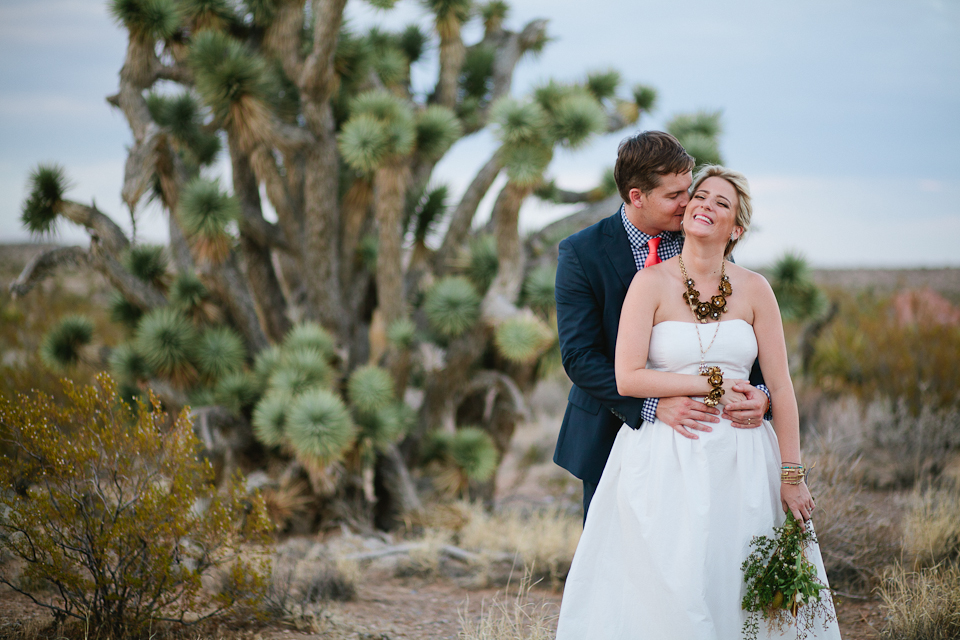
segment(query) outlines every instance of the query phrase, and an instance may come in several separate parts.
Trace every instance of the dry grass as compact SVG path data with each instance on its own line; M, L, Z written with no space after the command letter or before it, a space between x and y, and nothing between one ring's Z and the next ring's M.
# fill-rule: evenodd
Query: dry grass
M489 604L484 601L479 619L475 619L466 614L462 607L458 612L462 631L458 635L459 640L552 640L555 634L558 611L556 606L548 603L538 603L530 597L531 575L528 571L520 583L515 597L511 599L506 596L508 588L503 595L497 594Z
M862 482L864 459L857 446L856 441L844 436L839 429L831 429L821 436L808 437L806 459L817 463L810 478L810 486L818 506L814 522L831 587L841 591L860 593L868 593L879 584L885 568L900 555L900 529L896 504L889 501L880 509L875 495L864 489Z
M913 508L906 518L904 537L904 544L908 557L912 558L916 567L930 567L948 561L955 561L960 555L960 487L952 483L940 488L931 487L924 490L918 490L915 495Z
M487 513L478 505L471 505L471 518L459 533L460 543L463 547L491 558L505 554L515 556L517 566L523 566L529 570L536 568L535 578L548 578L555 588L567 576L582 530L581 517L558 508L549 508L529 511L511 510L498 513Z
M889 572L880 590L880 594L888 613L888 623L881 633L882 640L954 640L960 636L960 569L956 566L943 566L925 570L919 573L911 573L898 566Z

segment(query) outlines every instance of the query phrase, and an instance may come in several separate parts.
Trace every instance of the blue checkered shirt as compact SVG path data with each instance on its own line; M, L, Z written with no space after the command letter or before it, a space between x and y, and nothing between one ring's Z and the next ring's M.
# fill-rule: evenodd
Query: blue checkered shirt
M626 215L625 205L621 205L620 214L623 225L626 231L638 271L643 269L649 253L649 247L648 242L654 237L660 237L661 239L656 253L662 262L680 254L683 246L683 235L676 232L665 231L657 236L651 236L637 229ZM641 417L644 421L652 423L656 420L656 413L660 398L647 398L641 411ZM768 410L764 417L769 420L772 416L772 402L770 402L770 393L766 386L759 384L757 388L768 396Z

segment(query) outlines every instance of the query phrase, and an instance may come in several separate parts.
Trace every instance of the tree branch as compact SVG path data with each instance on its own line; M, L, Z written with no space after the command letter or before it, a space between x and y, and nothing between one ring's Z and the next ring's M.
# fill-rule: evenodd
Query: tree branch
M15 281L10 284L9 288L14 298L24 295L60 268L64 266L81 267L89 264L89 257L87 251L81 247L72 246L70 247L60 247L45 251L37 255L29 261Z
M452 260L465 241L469 232L479 204L490 188L502 168L502 162L497 152L479 171L465 192L452 217L443 241L433 260L435 270L441 274L450 270Z
M326 103L333 91L335 84L334 58L346 0L316 0L312 5L315 17L314 36L312 49L303 66L298 83L302 90L310 95L311 100L318 104Z
M90 255L91 264L107 278L109 282L123 294L125 298L145 310L163 306L167 303L165 296L153 285L137 278L124 269L111 253L105 251L97 236L91 236Z
M129 246L129 241L121 228L111 219L96 208L95 204L90 206L72 201L63 201L60 211L61 215L75 223L85 227L89 230L90 235L99 239L104 249L113 255L117 255Z

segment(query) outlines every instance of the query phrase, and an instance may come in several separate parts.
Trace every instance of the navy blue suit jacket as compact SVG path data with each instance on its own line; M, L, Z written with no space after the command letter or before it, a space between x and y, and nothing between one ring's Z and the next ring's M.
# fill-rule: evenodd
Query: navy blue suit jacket
M644 400L620 395L617 390L614 368L615 349L622 305L629 286L638 269L618 210L615 214L565 239L560 243L555 292L562 363L572 384L554 456L554 462L586 482L597 484L622 423L639 429ZM763 383L756 364L750 377L752 385Z

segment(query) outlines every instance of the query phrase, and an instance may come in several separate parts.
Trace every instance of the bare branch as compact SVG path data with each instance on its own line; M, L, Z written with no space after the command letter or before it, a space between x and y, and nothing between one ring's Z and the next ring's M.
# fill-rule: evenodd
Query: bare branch
M92 236L89 255L93 266L105 276L111 284L121 292L125 298L143 309L148 310L165 305L167 301L164 295L153 285L137 278L128 272L116 259L112 254L104 250L97 237Z
M449 226L441 246L434 256L434 265L436 270L441 273L448 271L453 258L466 240L479 204L490 188L502 168L502 163L499 154L495 154L479 171L465 192L453 215Z
M335 75L333 63L346 0L316 0L312 5L315 17L314 36L312 49L304 64L298 83L302 90L310 95L312 101L319 105L327 102L335 87Z
M304 17L303 12L304 0L282 0L276 3L276 13L271 23L267 28L264 35L263 44L264 49L274 55L280 62L285 72L289 78L296 79L300 77L303 67L303 58L300 45Z
M10 284L10 290L14 298L24 295L41 282L51 275L58 269L64 266L79 267L88 265L89 257L86 250L80 247L73 246L71 247L60 247L45 251L37 255L29 261L15 281Z
M111 219L96 208L95 204L90 206L72 201L64 201L60 213L66 218L77 224L84 226L89 230L91 236L98 238L104 249L112 254L117 255L129 246L129 241L121 228Z
M515 303L519 295L523 280L524 254L521 248L518 224L520 207L523 201L532 191L531 186L521 186L509 181L501 191L494 206L492 217L497 245L497 250L499 261L497 274L485 296L483 304L483 315L487 321L496 324L506 318L515 314Z
M194 80L192 70L188 67L181 64L167 65L159 64L155 71L154 80L167 80L179 83L185 85L193 85Z
M556 253L556 246L560 240L589 226L615 213L623 201L617 193L609 197L594 203L574 213L550 224L529 236L527 240L528 251L533 255L539 255L552 247L553 252Z

